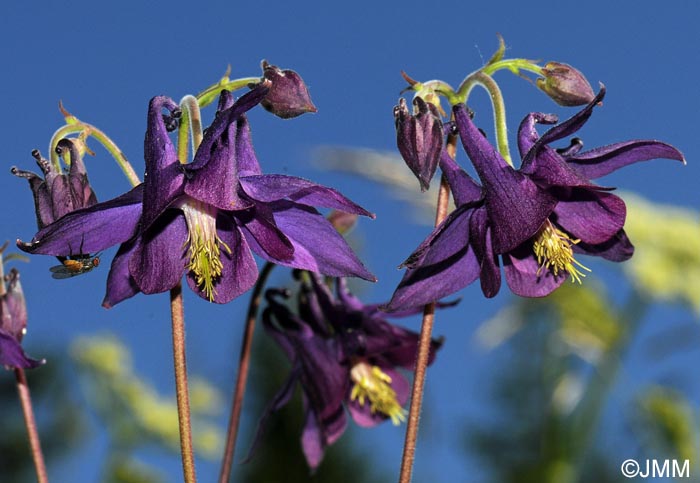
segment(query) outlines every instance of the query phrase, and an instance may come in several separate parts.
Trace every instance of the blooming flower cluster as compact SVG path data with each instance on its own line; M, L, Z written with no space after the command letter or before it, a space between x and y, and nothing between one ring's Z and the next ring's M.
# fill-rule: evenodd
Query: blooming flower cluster
M283 350L292 363L292 369L286 383L267 408L261 420L256 441L260 438L269 416L288 403L298 382L302 386L305 420L301 441L304 454L310 467L315 469L320 463L326 447L334 443L344 433L347 423L345 407L355 422L362 427L372 427L389 418L396 425L405 419L404 406L409 396L409 382L398 368L413 370L418 340L418 333L394 325L386 321L378 305L365 305L348 290L344 278L336 279L336 296L317 274L309 274L308 282L303 284L299 294L297 312L292 311L285 301L289 294L282 290L270 290L266 295L268 305L263 314L263 322L266 330ZM441 341L433 340L430 357L431 363L441 345ZM405 311L391 316L407 316L417 311Z
M374 216L332 189L292 176L263 174L254 152L245 112L265 100L270 92L276 93L273 101L268 100L268 109L277 106L288 118L310 109L306 104L296 106L283 96L271 80L265 79L235 102L229 92L222 91L216 116L189 164L181 164L168 131L178 123L180 111L175 101L163 96L154 97L149 104L145 142L145 181L118 198L73 211L40 230L29 243L17 242L23 251L58 256L72 255L77 246L86 253L98 252L119 243L120 248L111 265L103 306L110 307L140 292L147 294L164 292L175 287L186 273L189 287L201 297L217 303L225 303L247 291L256 281L258 273L253 252L264 259L281 265L320 272L332 276L357 276L369 280L375 280L331 225L314 207L319 206L367 216ZM273 70L272 74L286 82L292 79L291 73Z
M623 228L626 214L625 203L608 188L596 185L590 181L633 163L658 158L666 158L684 162L683 155L673 146L654 140L633 140L584 151L580 140L575 138L567 148L557 149L549 145L574 133L582 127L606 94L602 85L600 92L578 113L539 136L535 128L536 124L555 124L556 116L533 112L522 121L518 133L518 142L522 163L519 169L512 168L473 123L464 103L453 107L454 126L482 184L477 183L443 151L439 164L452 190L457 208L430 235L403 264L408 269L388 306L390 310L432 302L453 293L480 278L482 291L488 297L496 296L501 284L500 262L504 268L506 280L511 290L520 296L537 297L548 295L568 278L579 282L588 269L575 259L575 254L591 255L618 262L631 258L634 249Z

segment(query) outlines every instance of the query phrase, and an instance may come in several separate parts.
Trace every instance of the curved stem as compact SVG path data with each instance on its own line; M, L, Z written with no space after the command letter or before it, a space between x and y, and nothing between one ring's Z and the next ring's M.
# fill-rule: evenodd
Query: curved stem
M235 448L241 413L248 375L254 329L261 300L264 286L272 270L276 266L268 261L263 268L252 292L247 314L245 330L240 352L239 365L229 422L225 449L218 483L227 483L230 479L231 469L234 458Z
M74 123L68 124L58 129L52 137L49 146L49 154L51 162L57 170L57 172L61 172L60 160L56 152L55 148L59 140L70 134L86 132L97 140L110 153L124 173L132 186L136 186L140 183L140 179L127 159L118 147L104 132L89 124L78 121Z
M194 96L188 95L182 98L180 105L182 112L181 127L178 132L178 155L181 163L187 163L188 148L187 143L189 132L191 136L193 152L194 154L203 137L203 132L200 108L198 101Z
M494 115L494 121L497 144L498 151L507 163L513 167L513 163L510 154L507 132L507 123L506 118L505 105L502 94L498 85L490 76L481 71L476 71L468 76L463 82L458 90L458 96L466 103L470 93L474 86L478 85L484 88L489 94L491 98Z
M410 483L415 455L420 417L426 374L429 358L434 320L435 304L431 303L425 306L423 316L416 359L415 372L412 390L411 403L408 418L400 472L399 483ZM435 226L439 225L447 216L450 191L445 175L441 179L436 211ZM450 135L447 142L448 154L454 159L456 150L456 136Z
M261 77L251 77L229 80L226 77L219 82L207 88L203 91L199 93L196 97L199 102L199 108L204 107L212 103L220 93L223 90L235 91L250 84L256 84L261 81Z
M22 408L29 439L31 451L37 475L37 481L40 483L48 483L48 478L44 459L32 406L30 393L28 387L24 370L16 367L15 372L18 393Z
M194 454L192 442L191 423L187 375L185 345L184 313L182 297L182 286L180 283L170 291L170 302L172 326L174 368L175 375L178 415L181 451L184 479L185 483L196 483L196 478L194 460Z

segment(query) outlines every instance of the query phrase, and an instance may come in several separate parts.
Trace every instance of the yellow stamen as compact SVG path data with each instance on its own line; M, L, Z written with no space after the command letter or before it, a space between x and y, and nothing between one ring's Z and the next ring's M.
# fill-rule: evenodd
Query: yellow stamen
M351 400L357 400L362 407L368 400L372 414L379 412L391 418L393 424L398 425L406 419L407 412L399 403L395 392L390 385L392 381L391 377L385 373L377 366L373 366L364 361L359 361L351 368L351 378L355 383L351 392Z
M216 281L221 275L223 267L220 257L220 248L222 247L231 255L231 248L220 239L216 230L216 210L209 205L189 198L181 207L185 216L188 227L188 237L184 246L189 245L189 255L190 261L187 267L194 275L197 284L211 302L216 292L214 285Z
M543 269L548 269L555 277L561 272L567 272L571 277L572 282L582 283L582 279L587 275L578 268L590 272L591 270L577 261L574 257L572 246L579 243L580 239L573 240L565 233L557 228L548 220L547 220L536 236L533 245L533 249L536 256L539 267L537 274L538 276Z

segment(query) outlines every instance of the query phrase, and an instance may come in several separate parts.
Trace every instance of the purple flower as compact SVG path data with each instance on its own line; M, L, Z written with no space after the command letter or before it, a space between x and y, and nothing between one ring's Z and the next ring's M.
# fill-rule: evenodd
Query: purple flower
M464 105L454 106L455 120L463 145L483 184L477 183L444 153L441 159L441 167L451 186L457 207L433 232L403 264L408 269L388 306L390 310L432 302L463 288L480 277L482 290L487 297L496 296L501 284L499 261L502 260L508 285L513 292L521 296L538 297L551 293L568 277L579 282L588 270L574 258L574 253L597 256L618 262L630 259L634 249L623 229L626 212L625 202L610 192L612 188L599 187L590 181L632 163L658 158L674 159L684 162L682 154L674 147L655 140L633 140L581 152L582 143L576 138L568 148L557 150L549 144L574 133L587 121L596 105L603 99L605 91L602 87L600 93L581 111L568 120L550 129L540 137L535 129L535 123L554 124L557 117L540 113L531 113L520 125L518 137L522 163L519 170L511 168L471 121Z
M365 305L347 290L344 278L337 279L337 298L317 275L311 275L311 285L303 284L299 297L297 316L278 297L285 292L279 290L267 291L268 306L263 313L263 322L266 330L281 347L292 363L291 373L286 383L267 408L260 421L256 443L263 432L268 417L289 402L298 381L302 388L305 422L301 440L304 453L310 467L314 469L320 464L326 447L334 443L343 433L347 424L345 406L357 424L364 427L372 427L388 419L397 425L405 419L405 406L410 392L409 382L397 368L413 370L419 334L386 322L376 305ZM442 342L433 341L430 363ZM407 311L391 316L404 316L417 312Z
M399 105L394 107L394 113L397 136L397 146L404 160L419 181L422 191L427 190L437 167L442 149L443 136L442 131L442 122L437 107L431 103L427 103L420 97L415 97L413 103L416 111L414 116L409 111L404 98L400 99Z
M267 93L269 82L264 82L234 103L230 92L222 92L216 117L208 128L191 164L180 164L166 125L180 112L170 98L156 97L150 101L145 142L146 181L122 196L69 214L37 233L30 243L17 243L26 252L66 256L72 247L81 246L86 253L98 252L116 244L121 244L111 266L103 306L109 307L140 292L148 294L164 292L177 285L186 272L189 287L201 297L217 303L225 303L247 291L256 282L258 271L252 252L269 261L282 265L315 271L334 276L357 276L370 280L374 279L331 225L313 206L321 206L364 215L373 216L334 190L300 178L281 175L263 175L253 149L245 113L261 101ZM164 119L163 108L171 113Z
M0 362L6 369L29 368L34 368L45 363L45 360L37 360L27 357L21 346L22 339L26 332L27 318L26 304L19 278L19 272L13 268L8 277L6 293L0 297Z
M68 213L78 209L88 207L97 203L96 197L89 183L86 170L79 151L74 140L65 138L59 141L56 149L59 154L64 154L67 150L70 155L70 167L67 175L57 172L54 166L49 161L42 157L38 150L32 151L32 155L42 171L44 178L32 172L19 170L16 166L11 168L11 174L27 179L33 194L38 228L41 229Z

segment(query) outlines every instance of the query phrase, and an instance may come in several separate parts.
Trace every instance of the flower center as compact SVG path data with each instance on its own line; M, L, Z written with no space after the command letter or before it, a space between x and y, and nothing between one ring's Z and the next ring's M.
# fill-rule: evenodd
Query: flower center
M557 228L548 220L547 220L536 236L533 245L533 249L536 256L539 267L537 274L538 276L543 269L548 269L555 277L561 272L566 272L571 276L572 282L582 283L582 278L586 276L580 269L590 272L591 270L577 261L574 257L572 246L580 242L580 239L573 240L565 233Z
M353 366L350 372L351 378L355 383L351 392L351 400L357 400L360 405L364 407L365 401L369 402L372 414L379 412L391 418L393 424L398 425L405 420L407 412L399 403L395 392L390 385L392 381L391 377L385 373L377 366L373 366L364 361L360 361Z
M190 260L187 267L194 275L197 284L211 302L216 292L214 284L221 274L223 267L220 257L220 248L222 247L231 255L231 248L220 239L216 230L216 209L209 205L193 199L189 199L181 207L188 226L188 237L184 245L189 245L189 254Z

